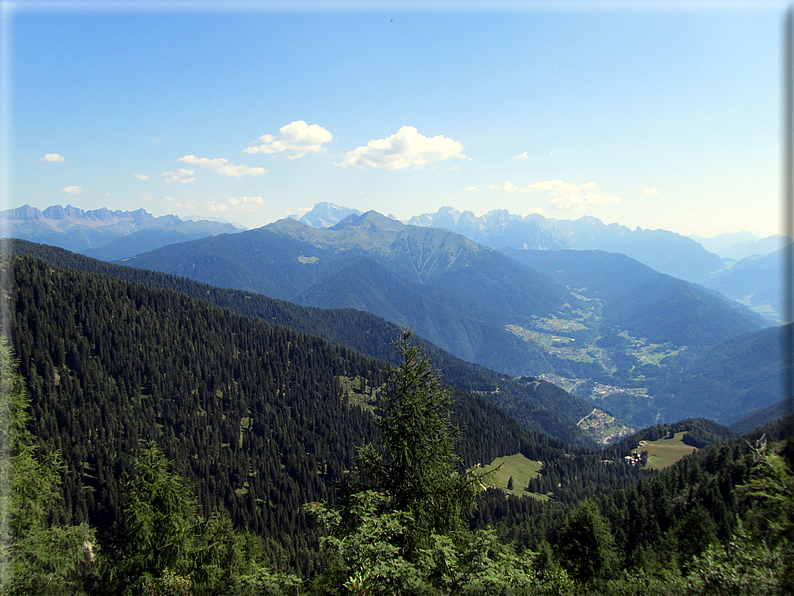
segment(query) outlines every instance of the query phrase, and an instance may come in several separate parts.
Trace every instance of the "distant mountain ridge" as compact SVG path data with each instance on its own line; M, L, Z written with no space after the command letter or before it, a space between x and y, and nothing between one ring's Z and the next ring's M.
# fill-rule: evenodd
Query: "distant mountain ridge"
M315 205L313 209L297 219L301 222L316 228L327 228L335 225L350 215L360 215L362 212L357 209L354 209L327 202L323 202Z
M708 250L722 257L739 261L755 255L767 255L780 249L792 239L776 234L761 238L749 232L722 233L714 238L703 238L695 235L689 236L697 241Z
M467 236L479 243L495 248L550 250L572 249L577 250L600 250L624 254L659 271L690 282L701 283L712 272L722 268L722 260L718 256L708 252L694 240L666 230L631 229L618 224L605 224L598 218L587 216L574 220L557 220L537 214L522 216L510 213L505 209L495 210L479 217L468 211L460 212L451 207L442 207L437 213L415 216L409 220L409 224L415 225L444 227Z
M426 227L440 227L462 235L480 244L499 250L508 248L518 250L598 250L625 255L662 273L718 291L732 300L737 300L778 324L784 322L780 283L783 261L779 257L784 238L776 235L761 240L749 233L724 234L712 239L684 236L664 230L633 229L617 224L605 224L599 219L587 216L574 220L558 220L535 214L524 216L513 214L504 209L495 209L481 216L449 207L442 207L435 213L426 213L414 216L406 224ZM306 223L312 222L312 213L328 213L325 203L318 203L307 216ZM725 257L716 255L717 251L724 252ZM736 263L735 258L745 259Z
M404 223L415 226L443 228L464 236L481 245L496 249L510 248L522 250L600 250L624 254L661 272L695 283L701 283L709 278L710 274L723 268L723 259L709 252L693 239L663 230L646 230L638 227L634 230L618 224L605 224L595 217L585 216L575 220L558 220L535 214L524 216L512 214L505 209L494 209L479 217L470 211L460 211L447 205L434 213L426 213L414 216ZM301 220L310 224L323 214L328 215L328 203L319 203ZM336 207L340 215L347 208Z
M169 244L224 233L233 233L241 231L232 224L208 220L184 221L175 215L154 216L143 209L132 211L110 210L106 208L86 211L70 205L53 205L42 211L29 205L0 212L0 235L56 246L102 259L116 259L130 256Z
M593 401L624 420L643 425L675 420L675 413L665 405L676 391L666 390L688 361L709 348L744 333L760 330L768 324L759 314L708 289L658 272L624 255L599 251L513 251L515 259L445 229L405 225L375 212L349 216L331 228L314 228L289 218L255 230L169 246L118 263L173 274L218 286L244 290L320 308L354 308L368 311L399 325L412 325L420 336L461 358L515 377L544 378ZM730 417L713 403L701 408L695 400L686 416ZM567 259L567 263L519 263L531 254L546 259ZM755 402L734 409L741 415L758 407ZM661 389L656 394L648 390L653 384Z
M549 368L541 351L519 340L505 329L506 317L527 323L532 315L548 314L562 308L571 298L567 290L555 282L493 250L447 231L407 226L375 212L351 216L329 229L314 228L289 218L264 227L231 236L221 236L162 248L119 263L180 275L222 287L242 289L321 308L364 308L397 324L414 324L419 335L460 357L504 372L506 368L519 374L528 361L533 363L532 371ZM493 346L514 344L514 353L504 353Z

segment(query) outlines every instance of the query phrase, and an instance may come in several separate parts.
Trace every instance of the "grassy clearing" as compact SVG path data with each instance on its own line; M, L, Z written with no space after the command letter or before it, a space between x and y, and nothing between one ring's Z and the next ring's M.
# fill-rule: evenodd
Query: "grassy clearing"
M516 496L529 496L541 500L549 500L546 495L524 491L531 478L538 476L542 466L541 462L529 460L522 453L509 456L496 458L491 464L479 468L482 473L486 473L495 470L485 484L490 487L500 488ZM511 476L513 480L513 490L507 489Z
M681 459L697 450L697 448L684 444L682 440L685 434L685 430L681 432L676 433L674 437L660 440L647 442L637 447L633 452L638 454L644 451L648 451L648 460L645 468L660 470L672 465Z
M366 379L358 376L353 378L341 376L337 378L340 384L343 399L347 397L349 406L353 407L357 406L369 411L374 411L378 396L379 388L370 387Z

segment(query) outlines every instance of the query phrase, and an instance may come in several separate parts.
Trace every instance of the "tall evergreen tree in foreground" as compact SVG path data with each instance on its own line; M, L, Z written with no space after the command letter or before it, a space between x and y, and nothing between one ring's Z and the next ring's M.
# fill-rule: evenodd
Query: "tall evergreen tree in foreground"
M463 430L451 424L451 397L449 391L440 386L437 373L416 346L410 344L411 331L405 331L394 345L402 360L401 367L392 370L390 390L380 397L378 424L382 434L379 442L368 444L359 449L357 470L342 506L334 509L321 502L306 505L328 532L323 541L330 570L318 579L317 590L323 592L370 594L403 593L413 594L504 593L506 588L527 586L534 575L531 569L531 557L518 557L490 531L472 532L464 528L464 520L471 512L482 479L473 473L464 471L453 449Z
M420 352L420 348L410 343L412 331L405 331L394 346L403 362L398 369L391 368L392 391L384 392L378 405L381 414L376 423L382 434L380 442L367 444L358 450L357 490L370 489L389 495L389 507L410 516L413 520L405 552L412 553L430 533L448 533L462 529L463 519L471 512L478 487L475 475L462 471L460 458L454 453L454 446L461 437L462 428L452 425L452 399L449 389L441 388L437 372Z
M60 453L42 454L33 436L28 429L29 413L29 401L22 378L18 374L9 346L4 341L0 345L0 532L0 594L73 594L82 593L85 583L95 572L94 554L95 542L94 531L85 523L75 526L51 525L48 520L59 498L61 463Z

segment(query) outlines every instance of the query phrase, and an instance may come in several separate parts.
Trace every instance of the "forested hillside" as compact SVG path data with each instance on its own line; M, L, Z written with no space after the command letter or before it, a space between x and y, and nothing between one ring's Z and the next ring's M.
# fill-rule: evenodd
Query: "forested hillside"
M459 357L508 375L541 377L593 401L632 427L676 421L680 403L668 403L678 393L665 388L681 374L680 360L691 358L708 348L742 334L764 328L770 322L747 307L700 286L658 272L623 255L591 251L542 251L514 250L505 255L441 228L407 226L372 211L350 216L328 229L317 229L288 218L255 230L169 246L118 263L180 275L219 286L251 291L312 306L366 310L401 326L411 325L422 337ZM686 417L710 417L726 424L766 404L736 402L723 411L715 401L687 400ZM677 238L684 243L704 250L691 239Z
M64 461L64 499L53 519L71 523L89 522L102 531L120 522L119 487L142 443L154 439L196 487L198 501L207 513L221 506L236 522L273 539L289 554L289 565L299 565L295 550L306 541L306 520L299 507L307 501L333 497L332 487L351 466L356 447L373 436L371 414L350 405L343 384L365 395L384 386L388 377L385 364L321 339L240 315L171 290L157 290L99 275L60 269L38 259L15 256L9 264L10 336L31 400L31 429L47 452L60 451ZM514 452L544 463L557 482L543 490L569 501L634 481L642 473L629 465L609 469L597 464L601 456L527 430L478 397L455 391L454 419L468 430L458 450L466 467Z
M691 432L697 447L721 440L727 431L705 420L652 428L604 451L589 453L546 440L536 440L516 427L514 444L528 457L545 459L535 490L551 489L552 502L512 497L494 489L478 494L473 517L466 515L479 479L456 465L483 455L484 444L476 399L441 390L427 364L412 357L386 380L383 369L324 342L238 316L169 291L154 291L104 277L59 270L41 261L18 258L13 265L13 303L24 316L15 320L25 384L16 381L4 355L3 375L13 389L12 489L16 494L33 487L32 500L12 499L11 578L23 593L120 593L131 590L168 594L344 593L352 589L372 593L513 594L716 593L779 594L791 588L791 453L782 449L790 424L771 427L740 441L710 447L647 479L638 465L621 460L640 440ZM379 418L332 395L311 399L325 384L310 373L336 368L376 376L356 379L358 389L383 379ZM326 440L322 425L366 448L350 459L351 476L340 502L321 486L338 468L320 469ZM105 528L68 518L64 505L99 492L113 508L93 500ZM132 384L99 373L123 354L139 359L143 367L125 361L120 368L140 372ZM405 468L397 455L417 423L425 429L407 444L420 461ZM463 435L447 424L450 404L470 426ZM494 410L486 425L504 440L503 416ZM53 425L48 407L69 432L47 436ZM230 386L225 374L202 364L225 365L238 376ZM248 382L253 365L262 367L259 391ZM63 483L54 451L54 443L64 452ZM292 509L293 500L309 496L323 499ZM132 427L103 428L117 416ZM424 484L448 478L459 489ZM450 451L462 435L462 461ZM382 432L353 433L375 422ZM65 338L75 342L75 349L56 350ZM28 321L40 343L18 323ZM111 335L104 343L87 328ZM69 288L73 306L58 298ZM174 454L172 466L157 444ZM429 497L439 489L447 505ZM246 504L254 501L253 516L246 518ZM257 359L261 341L270 352ZM176 312L160 317L158 305ZM122 452L137 432L138 444ZM147 424L136 425L125 409ZM245 520L232 527L229 515ZM111 295L118 307L102 302ZM331 417L320 423L313 413Z
M246 316L259 318L269 323L286 326L296 331L322 337L334 344L348 346L364 354L395 364L390 342L401 332L399 327L369 313L355 310L324 310L301 306L250 292L213 287L181 277L103 262L53 247L11 239L3 244L7 253L36 257L60 267L101 274L154 288L175 290ZM509 407L510 413L526 427L566 441L594 447L593 440L576 427L576 422L593 410L589 403L571 395L546 382L521 383L507 376L461 360L431 344L424 344L431 361L440 369L445 383L479 394L485 399Z

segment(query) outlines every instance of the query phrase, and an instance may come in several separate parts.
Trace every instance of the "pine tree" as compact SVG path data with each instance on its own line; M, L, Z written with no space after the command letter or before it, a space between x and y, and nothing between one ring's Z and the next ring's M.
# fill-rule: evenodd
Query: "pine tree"
M395 344L395 349L402 362L398 369L392 369L392 391L382 392L379 405L381 415L376 422L382 433L380 444L368 444L359 450L359 489L377 490L388 495L390 509L409 514L413 521L407 537L406 552L410 554L432 533L446 534L461 529L464 518L472 509L477 488L475 475L461 472L460 459L454 452L454 446L461 437L462 429L451 424L451 392L440 386L438 374L416 345L411 345L412 331L406 329Z
M559 541L559 550L563 565L573 577L583 583L598 578L608 577L616 568L617 560L613 537L609 526L602 516L596 504L591 501L584 501L573 510L561 529Z
M76 526L50 525L47 520L55 511L60 494L62 461L58 452L42 456L29 428L29 402L23 381L18 373L8 345L2 342L0 348L0 426L0 498L0 593L80 593L84 583L95 571L93 562L94 530L84 523Z

